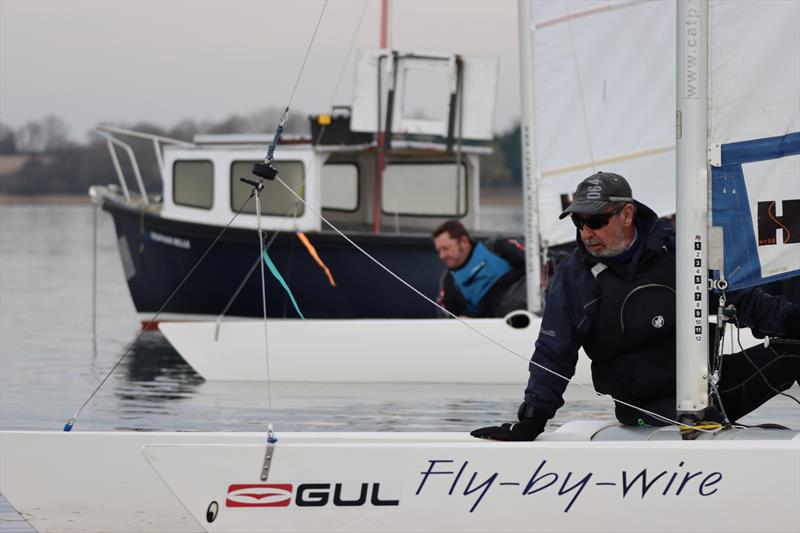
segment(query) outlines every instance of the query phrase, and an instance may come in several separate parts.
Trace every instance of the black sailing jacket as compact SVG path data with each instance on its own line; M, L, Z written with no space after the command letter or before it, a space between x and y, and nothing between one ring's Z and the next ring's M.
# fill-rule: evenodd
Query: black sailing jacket
M569 378L574 375L579 348L583 347L592 360L592 375L596 390L630 402L646 402L657 396L675 396L675 319L674 296L675 239L654 212L643 204L635 201L638 238L633 250L623 255L629 258L621 263L609 258L601 259L606 268L595 277L592 270L601 260L588 253L578 234L576 250L558 266L547 299L541 327L531 360ZM757 288L728 294L728 301L737 307L740 323L756 328L760 334L783 335L788 315L795 306L779 296L771 296ZM565 380L531 364L523 412L540 420L550 419L564 402Z

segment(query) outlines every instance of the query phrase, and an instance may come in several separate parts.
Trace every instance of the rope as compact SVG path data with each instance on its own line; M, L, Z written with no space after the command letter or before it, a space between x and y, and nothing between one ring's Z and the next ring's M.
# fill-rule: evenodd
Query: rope
M225 225L212 242L203 253L200 258L172 292L149 321L140 330L134 339L128 346L121 356L117 360L98 385L80 407L67 422L64 427L64 432L69 432L75 426L73 425L84 409L128 355L146 330L149 330L151 326L155 323L160 315L189 278L204 260L230 226L238 216L250 198L249 196L236 212L229 222Z
M264 329L267 385L268 403L268 409L271 409L271 384L269 363L266 300L266 294L264 264L261 258L269 259L264 248L262 236L260 202L260 193L263 187L263 180L260 176L258 183L254 186L259 244L259 260L262 290L262 306L264 322ZM319 15L311 38L308 44L306 51L280 122L277 128L272 142L268 148L265 164L271 167L274 152L284 128L294 97L309 57L310 53L327 6L329 0L325 0ZM268 441L272 442L273 436L272 424L268 428ZM273 174L277 175L277 170L271 168Z
M218 340L220 327L222 320L226 315L231 306L243 289L247 281L249 280L262 258L259 255L243 278L232 296L228 301L222 312L219 314L215 323L215 328L214 341ZM268 242L265 244L264 249L268 251L281 230L274 231ZM296 209L296 203L287 213L284 218L288 218L292 211Z
M287 109L291 107L297 88L308 59L313 44L315 39L329 0L325 0L317 21L310 41L306 50L304 58L298 73L286 107Z
M355 31L352 38L344 61L340 70L339 74L331 99L329 107L332 109L342 81L344 74L361 27L368 4L368 0L364 0L359 19L357 23ZM319 144L327 127L327 124L322 126L315 142L315 144Z
M580 94L579 100L581 103L581 110L584 128L586 135L587 143L587 147L589 151L589 155L593 170L597 170L592 146L591 135L589 130L588 119L586 111L585 97L580 74L580 70L578 66L576 54L573 34L571 22L567 21L567 26L569 34L570 44L570 49L576 74L578 90Z
M264 266L264 261L259 261L260 267L261 286L262 292L262 304L265 348L266 370L266 382L268 401L268 410L271 410L271 386L268 341L266 300L266 290ZM263 257L266 253L262 236L260 200L260 193L262 189L260 182L259 186L254 188L256 206L257 228L260 254Z
M98 213L100 208L99 204L95 204L93 219L93 246L92 269L92 336L93 358L97 358L97 274L98 252Z
M336 83L331 101L331 107L332 107L343 79L347 64L348 63L356 42L366 11L368 5L368 1L364 0L359 18L344 61Z
M325 11L327 6L328 0L326 0L322 8L318 18L310 41L307 47L303 61L297 75L287 103L283 112L272 141L268 148L267 154L265 159L265 163L271 163L274 158L274 152L278 144L286 122L288 118L288 114L305 67L308 59Z
M307 203L287 184L279 176L275 176L275 180L288 190L300 202L316 216L317 216L335 232L370 260L406 287L436 307L445 314L458 321L473 332L482 337L502 350L522 360L527 364L533 365L567 382L571 380L557 372L533 361L527 356L518 353L477 329L420 291L367 252ZM679 427L686 426L680 422L643 408L615 398L609 394L601 393L590 387L576 382L575 385L599 397L606 397L618 404L626 406L666 423ZM713 433L715 431L700 428L696 431Z
M756 364L752 360L741 342L740 335L740 331L737 331L737 341L742 353L749 363L755 368L756 372L770 389L777 394L784 396L800 404L800 400L791 395L777 389L773 386L766 376ZM733 318L738 328L740 328L738 316L734 316ZM774 349L770 347L770 349L777 357L781 357Z

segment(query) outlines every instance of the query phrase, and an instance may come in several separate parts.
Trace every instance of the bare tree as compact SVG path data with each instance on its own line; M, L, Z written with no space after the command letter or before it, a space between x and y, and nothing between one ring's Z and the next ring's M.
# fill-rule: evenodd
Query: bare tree
M16 143L16 148L19 152L34 153L49 151L66 147L72 144L68 137L69 132L68 128L64 122L56 116L50 115L39 121L31 121L22 126L16 133L15 139Z
M13 129L5 124L0 123L0 154L12 154L16 152L16 138Z

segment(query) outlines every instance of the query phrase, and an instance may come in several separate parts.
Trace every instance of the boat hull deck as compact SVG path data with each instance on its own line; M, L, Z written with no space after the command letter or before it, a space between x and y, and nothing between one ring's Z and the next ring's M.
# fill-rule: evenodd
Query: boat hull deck
M265 434L122 432L104 433L0 432L0 490L21 515L40 531L595 531L661 531L674 520L704 531L797 531L800 524L797 502L800 497L800 433L786 430L731 430L694 441L682 441L675 429L622 428L602 422L572 422L534 442L508 443L473 439L466 433L287 433L278 436L268 481L259 479L266 449Z

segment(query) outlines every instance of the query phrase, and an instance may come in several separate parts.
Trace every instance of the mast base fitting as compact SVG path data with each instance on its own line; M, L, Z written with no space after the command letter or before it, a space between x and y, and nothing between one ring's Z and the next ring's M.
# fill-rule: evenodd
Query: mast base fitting
M713 431L721 429L723 426L719 422L703 420L702 416L691 414L680 416L677 420L684 425L679 426L680 433L682 440L696 440L703 430L709 430Z
M264 162L256 162L253 166L252 173L256 175L265 179L272 180L277 176L278 172L276 168L270 163Z

